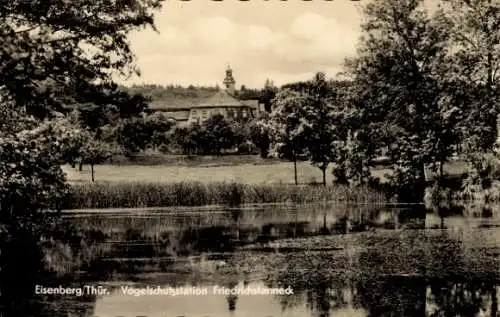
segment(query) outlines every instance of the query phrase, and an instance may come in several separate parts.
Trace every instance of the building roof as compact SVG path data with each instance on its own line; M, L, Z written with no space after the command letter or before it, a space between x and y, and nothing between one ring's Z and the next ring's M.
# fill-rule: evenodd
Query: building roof
M229 94L226 90L219 90L216 94L209 98L193 106L192 108L196 108L217 107L247 107L247 105L243 103L234 97Z
M167 100L153 100L149 105L149 109L152 110L174 111L175 112L184 110L188 111L192 109L226 107L236 108L239 107L245 107L258 108L258 100L239 100L230 94L225 90L220 90L216 93L208 98L192 97L194 98L182 98Z
M154 110L166 110L164 111L171 110L188 110L193 107L193 105L197 104L203 100L203 98L188 98L182 97L184 98L173 98L166 100L153 100L149 105L149 109Z

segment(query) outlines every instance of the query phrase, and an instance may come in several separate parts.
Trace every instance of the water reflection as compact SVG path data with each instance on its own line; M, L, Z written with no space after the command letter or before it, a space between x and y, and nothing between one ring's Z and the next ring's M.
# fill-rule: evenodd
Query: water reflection
M496 316L498 311L500 220L493 211L488 218L466 216L460 209L429 213L421 206L395 207L339 206L310 206L290 208L264 207L193 213L149 213L92 215L69 214L59 223L41 236L23 232L18 239L3 243L0 261L1 316L236 316L334 316ZM202 287L212 291L213 287L293 288L293 295L251 295L208 294L204 296L133 296L124 294L121 287L126 285L136 287ZM85 285L103 285L109 289L109 294L77 297L73 295L36 295L35 285L74 287Z
M33 232L18 228L16 232L12 232L16 238L12 239L2 238L0 265L0 313L1 317L64 316L91 316L96 296L82 296L77 298L73 295L59 295L35 294L36 285L41 285L57 287L61 285L68 287L80 284L78 277L69 275L64 276L59 273L66 269L68 273L75 272L77 265L81 266L85 264L80 260L83 254L76 254L79 247L75 242L75 248L70 252L67 246L79 238L76 234L69 236L60 231L54 230L50 232L61 240L56 242L47 236L46 233L34 235Z

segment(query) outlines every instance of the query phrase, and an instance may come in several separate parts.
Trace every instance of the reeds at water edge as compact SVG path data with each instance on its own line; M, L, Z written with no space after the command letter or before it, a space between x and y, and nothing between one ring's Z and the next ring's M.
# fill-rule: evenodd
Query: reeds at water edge
M326 202L363 203L382 203L387 202L385 194L366 187L352 187L340 185L317 186L311 185L303 185L299 186L282 184L247 184L231 182L213 183L190 182L168 183L124 182L115 182L111 183L95 183L79 184L71 186L70 193L63 203L64 209L117 208L135 208L158 207L220 205L237 206L243 204L292 203L296 204L303 203Z

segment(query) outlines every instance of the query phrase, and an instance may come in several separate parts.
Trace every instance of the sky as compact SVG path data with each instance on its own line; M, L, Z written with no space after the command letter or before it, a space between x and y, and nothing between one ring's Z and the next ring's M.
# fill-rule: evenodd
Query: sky
M177 0L167 0L162 10L157 13L155 23L159 33L148 29L135 32L129 36L132 48L137 57L137 64L141 72L141 76L128 79L125 84L195 85L206 86L222 85L227 65L232 67L237 89L243 84L248 88L262 88L267 78L272 79L276 86L291 82L310 79L318 71L325 72L328 77L333 77L341 70L345 58L355 55L356 44L360 35L361 9L364 1L336 0L331 1L319 0L306 1L296 0L281 1L277 0L254 0L248 1L226 0L222 1L200 0L183 1Z

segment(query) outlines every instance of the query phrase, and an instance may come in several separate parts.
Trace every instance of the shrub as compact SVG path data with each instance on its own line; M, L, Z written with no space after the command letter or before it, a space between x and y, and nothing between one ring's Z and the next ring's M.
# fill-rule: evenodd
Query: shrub
M485 202L492 201L497 201L500 197L500 161L494 153L479 153L469 154L469 161L470 163L467 172L467 176L462 183L462 191L457 196L458 199L469 200L476 200Z

